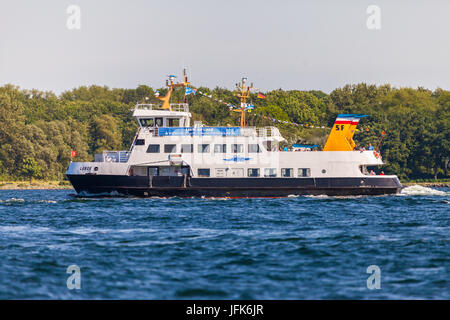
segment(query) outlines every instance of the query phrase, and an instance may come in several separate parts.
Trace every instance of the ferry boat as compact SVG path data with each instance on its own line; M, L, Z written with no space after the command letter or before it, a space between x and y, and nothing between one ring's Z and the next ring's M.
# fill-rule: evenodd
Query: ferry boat
M137 104L132 113L140 126L129 151L104 151L100 154L96 154L93 162L70 162L66 175L79 195L163 197L284 197L294 195L330 195L335 196L396 194L403 188L396 175L370 175L367 168L384 165L380 154L372 150L357 151L353 138L358 122L366 115L350 114L338 115L322 151L313 151L312 146L295 145L287 150L279 148L280 143L286 142L276 127L249 127L245 125L245 117L251 86L247 86L245 77L238 85L241 105L237 110L240 114L240 127L210 127L196 121L192 127L188 103L170 103L171 93L178 87L187 87L189 83L185 74L183 82L174 83L175 77L169 75L167 95L159 97L163 104Z

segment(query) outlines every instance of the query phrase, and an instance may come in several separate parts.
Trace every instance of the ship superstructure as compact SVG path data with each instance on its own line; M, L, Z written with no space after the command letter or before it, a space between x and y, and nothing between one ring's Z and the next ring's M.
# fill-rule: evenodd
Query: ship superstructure
M375 151L356 151L353 136L359 121L365 115L339 114L322 151L314 151L310 148L293 148L291 152L280 149L280 143L286 142L276 127L245 127L246 100L249 92L244 79L240 85L241 119L239 127L209 127L198 121L191 126L191 114L187 103L170 104L170 96L175 87L183 87L189 84L185 75L183 83L175 83L172 75L167 84L169 88L167 95L160 98L162 105L148 104L137 104L132 112L140 127L129 151L106 151L96 155L93 162L71 162L66 174L76 191L81 194L156 196L203 196L226 197L276 197L292 195L368 195L398 193L402 187L397 177L389 175L371 176L366 168L383 165L382 157Z

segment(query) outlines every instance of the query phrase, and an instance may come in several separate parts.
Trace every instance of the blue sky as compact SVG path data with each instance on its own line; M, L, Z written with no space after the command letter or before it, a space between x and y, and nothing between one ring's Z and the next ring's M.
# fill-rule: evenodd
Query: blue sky
M28 89L35 88L59 93L78 86L95 84L131 88L144 84L154 87L162 87L167 74L180 74L183 67L187 67L192 81L195 85L231 87L245 75L261 90L282 89L321 90L328 92L345 84L362 82L379 84L390 83L397 87L418 87L450 89L450 1L442 0L420 1L416 0L378 1L373 0L311 1L209 1L193 0L189 1L101 0L43 0L37 1L25 0L5 1L0 12L0 85L11 83ZM69 30L66 26L68 5L79 5L81 12L81 30ZM377 5L381 10L381 30L369 30L365 24L369 15L365 12L369 5Z

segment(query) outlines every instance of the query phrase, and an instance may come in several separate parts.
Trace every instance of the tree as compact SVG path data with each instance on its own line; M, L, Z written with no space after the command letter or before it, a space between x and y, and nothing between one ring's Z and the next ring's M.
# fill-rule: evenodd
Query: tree
M445 178L449 176L450 150L450 92L439 88L433 92L422 88L393 88L389 85L378 86L361 83L337 88L329 94L320 91L276 90L265 92L267 99L257 99L256 93L251 93L247 102L255 105L255 109L245 117L249 126L276 126L288 141L323 145L330 129L317 127L330 127L339 113L357 113L371 115L362 119L354 138L357 145L377 145L382 131L386 131L381 147L386 173L395 174L404 179ZM131 89L109 88L105 86L80 87L63 93L58 96L53 93L36 90L24 90L12 85L0 86L0 173L4 178L30 177L29 167L36 169L31 177L50 179L62 179L70 161L70 150L77 150L77 161L92 161L94 153L104 150L127 150L138 127L130 111L136 102L161 103L154 96L154 89L144 85ZM216 126L239 125L239 113L230 111L228 104L241 105L235 92L222 87L212 89L201 87L197 89L216 99L197 94L185 96L183 89L173 91L172 102L188 101L193 121L203 121L204 125ZM167 92L167 88L160 88L161 96ZM310 125L306 126L294 126L290 122ZM280 120L274 122L266 117Z
M103 115L94 118L91 128L93 142L93 149L94 153L102 152L104 150L116 150L122 148L122 135L118 127L118 121L111 115Z
M30 179L30 183L32 182L32 178L35 177L36 178L40 176L41 172L41 168L38 163L34 159L30 158L25 158L27 159L23 159L21 172L20 170L21 175Z

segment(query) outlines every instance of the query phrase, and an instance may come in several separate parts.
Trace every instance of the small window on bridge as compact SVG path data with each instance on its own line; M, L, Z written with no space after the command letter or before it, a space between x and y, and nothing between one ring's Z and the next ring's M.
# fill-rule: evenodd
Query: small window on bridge
M170 127L179 127L180 125L180 119L178 118L168 118L167 121L167 126Z
M148 118L144 119L140 119L141 126L146 127L154 127L154 118Z

